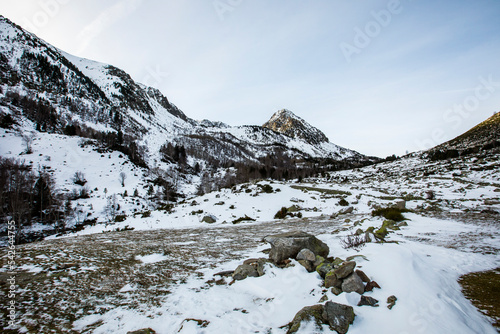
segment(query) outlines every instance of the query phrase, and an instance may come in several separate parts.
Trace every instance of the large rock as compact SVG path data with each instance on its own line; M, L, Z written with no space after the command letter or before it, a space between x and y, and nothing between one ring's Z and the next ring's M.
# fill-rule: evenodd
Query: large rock
M361 278L355 273L354 273L349 276L343 280L341 288L345 293L355 292L359 293L361 296L365 291L365 287Z
M288 328L287 334L296 333L299 329L303 321L314 321L320 329L324 321L323 315L324 313L324 309L323 305L315 305L313 306L309 306L305 307L298 312L295 316L291 323L288 325L289 329Z
M349 262L345 262L336 269L335 268L334 272L338 279L343 279L352 274L353 273L356 266L356 262L354 261L347 261Z
M310 250L306 248L304 249L302 249L298 254L296 258L298 260L305 260L313 262L316 260L316 255Z
M247 278L248 277L258 277L260 276L256 267L248 264L243 264L239 266L238 266L232 275L233 279L238 280L242 280Z
M329 252L328 246L314 236L303 232L289 232L289 233L267 236L263 240L270 243L272 248L268 257L276 264L282 264L286 259L291 258L295 259L299 252L303 249L308 249L317 255L327 257Z
M334 330L340 334L344 334L348 332L349 325L353 323L355 316L354 312L353 307L341 304L336 303L329 301L324 305L323 318L330 326Z

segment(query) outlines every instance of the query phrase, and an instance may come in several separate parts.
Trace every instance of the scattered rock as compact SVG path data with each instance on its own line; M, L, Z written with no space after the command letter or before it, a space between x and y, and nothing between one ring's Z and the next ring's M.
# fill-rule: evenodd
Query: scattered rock
M359 236L363 234L365 232L360 228L358 228L355 233L356 236Z
M351 261L357 258L361 258L366 261L369 261L367 257L363 255L359 254L357 255L350 256L346 258L346 261Z
M393 295L387 298L387 303L388 303L387 307L390 311L395 305L397 300L397 297Z
M227 277L232 276L232 275L234 272L234 270L230 270L228 271L224 271L216 273L213 275L216 276Z
M134 331L128 331L127 334L156 334L156 333L153 329L149 328L144 328L146 329L142 329Z
M202 220L202 222L204 222L210 224L214 223L218 220L217 219L215 216L211 215L205 215Z
M329 301L325 304L323 314L323 319L329 324L332 329L336 331L340 334L346 334L349 328L349 325L353 323L355 316L353 308L350 306L340 304Z
M362 280L361 279L356 273L352 273L352 274L343 280L341 288L345 293L355 292L359 293L361 296L365 291L365 287Z
M328 297L327 295L323 295L322 298L317 302L322 303L328 301Z
M300 251L305 248L311 250L314 254L319 255L324 257L328 256L329 248L326 244L314 236L304 232L289 232L289 233L267 236L263 240L271 244L272 248L269 255L270 259L276 264L282 264L284 260L291 258L295 258Z
M400 201L396 201L395 206L397 209L402 210L406 209L406 201L404 200L398 200Z
M335 287L335 286L331 288L331 292L337 296L341 294L343 292L341 288L337 287Z
M361 296L360 302L356 305L359 306L367 306L376 307L380 306L378 304L379 301L371 297L367 296Z
M368 283L370 282L370 278L362 271L361 270L357 270L355 271L357 275L361 278L364 283Z
M238 266L232 275L233 279L238 280L242 280L247 278L248 277L258 277L260 276L258 272L256 267L248 264L243 264L239 266Z
M335 287L340 288L342 285L342 280L338 278L336 274L335 273L336 270L332 270L326 274L325 277L325 286L326 288Z
M337 212L337 216L346 215L353 212L354 210L355 209L351 206L347 206L349 207L341 209L339 210L341 211Z
M345 262L344 260L338 257L337 256L334 260L333 258L332 264L335 268L339 267L341 264ZM348 259L347 261L349 261Z
M187 318L189 319L184 319L180 328L178 331L179 332L181 332L183 328L185 322L196 322L198 326L202 328L206 328L210 323L210 321L197 319Z
M325 278L327 273L331 271L333 268L332 264L328 262L324 262L322 263L316 267L316 270L321 277L324 278Z
M324 309L323 305L316 305L310 306L305 307L298 312L295 316L291 323L289 323L288 328L287 334L296 333L299 329L303 321L315 321L316 325L320 328L324 322L323 313L324 315Z
M326 261L324 257L317 255L316 254L316 258L313 264L315 268L321 264Z
M373 290L375 288L380 288L378 289L382 288L378 285L378 283L374 281L369 281L371 282L368 282L365 288L365 292L369 292Z
M306 249L302 249L298 254L296 258L298 260L305 260L313 262L316 260L316 256L310 249L304 248Z
M300 264L309 272L313 272L315 271L315 267L312 262L305 260L298 260L299 264Z
M345 278L353 273L356 266L356 262L352 261L347 261L349 262L345 262L336 269L334 271L335 274L338 279L342 279Z

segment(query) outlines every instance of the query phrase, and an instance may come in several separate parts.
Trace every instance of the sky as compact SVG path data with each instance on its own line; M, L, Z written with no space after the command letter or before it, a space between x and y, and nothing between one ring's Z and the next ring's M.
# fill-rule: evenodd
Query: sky
M431 147L458 136L500 109L500 0L378 0L366 1L318 0L314 1L294 0L45 0L0 0L0 13L55 46L74 55L111 64L128 72L135 80L159 89L190 118L225 122L230 125L263 124L278 110L287 108L324 132L333 143L370 155L384 157L393 154L399 155Z

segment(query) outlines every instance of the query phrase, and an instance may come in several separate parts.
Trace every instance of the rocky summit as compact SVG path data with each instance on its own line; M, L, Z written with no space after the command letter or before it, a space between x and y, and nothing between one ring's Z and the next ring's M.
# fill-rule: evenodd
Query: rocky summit
M286 109L282 109L275 113L263 126L264 127L293 138L301 139L311 144L319 144L329 142L329 140L323 132L312 126L301 118L297 116L291 111Z

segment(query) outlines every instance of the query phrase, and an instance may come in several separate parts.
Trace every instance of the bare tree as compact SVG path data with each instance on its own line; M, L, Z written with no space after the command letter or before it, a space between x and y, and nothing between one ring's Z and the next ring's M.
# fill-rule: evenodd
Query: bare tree
M127 178L127 174L126 176L125 172L121 172L119 175L119 179L122 186L123 188L125 185L125 179Z
M22 136L23 143L24 143L26 147L26 151L25 152L26 154L30 154L33 153L32 146L35 136L33 133L29 133Z
M120 208L117 198L115 194L114 194L108 197L106 206L104 208L104 213L107 217L109 222L113 222L115 218L119 212Z

